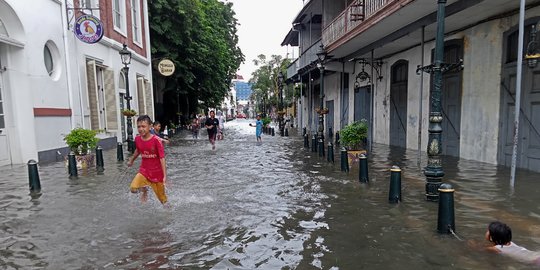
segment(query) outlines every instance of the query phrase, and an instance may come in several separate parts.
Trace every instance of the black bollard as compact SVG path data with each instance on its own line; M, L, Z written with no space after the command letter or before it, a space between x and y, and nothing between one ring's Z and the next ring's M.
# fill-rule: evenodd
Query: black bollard
M307 134L305 134L303 135L304 139L304 148L309 148L309 135Z
M317 140L315 135L312 136L312 141L311 152L317 152Z
M327 161L330 162L334 163L334 156L333 145L331 141L328 144L328 148Z
M118 141L117 148L117 161L124 161L123 150L123 144L119 142Z
M401 169L397 166L392 166L391 171L390 183L389 194L389 202L392 203L397 203L401 201L402 194L401 193Z
M29 160L27 164L28 168L29 180L29 187L31 192L34 193L34 192L38 193L41 191L41 187L37 163L35 160Z
M285 128L285 137L288 137L289 135L288 128Z
M319 157L323 157L325 156L324 143L322 138L319 138L319 139L317 143L318 147Z
M338 145L339 145L340 141L339 143L339 131L336 131L335 138L335 144Z
M68 156L68 169L70 178L73 177L78 177L77 165L76 158L74 152L70 152Z
M343 147L340 152L341 154L341 171L348 172L349 172L349 170L348 157L346 148Z
M359 181L363 183L365 183L369 182L367 158L365 154L361 154L359 157Z
M274 136L275 136L275 132L274 128L271 128L271 135Z
M104 166L103 155L102 149L99 145L96 149L96 167L98 171L99 172L104 170Z
M302 136L305 136L307 133L307 131L305 127L304 126Z
M449 184L445 183L441 184L438 190L439 192L438 222L437 231L442 234L449 234L455 232L454 205L454 188Z

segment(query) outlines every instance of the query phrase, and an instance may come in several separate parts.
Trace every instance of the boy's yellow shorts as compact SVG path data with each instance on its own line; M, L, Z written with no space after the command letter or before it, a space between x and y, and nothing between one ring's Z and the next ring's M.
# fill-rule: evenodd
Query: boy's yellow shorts
M131 183L130 188L132 192L137 192L139 188L141 188L146 186L150 186L161 203L163 204L167 202L167 197L165 193L165 188L163 183L161 182L153 182L149 181L146 177L139 173L136 174L138 175L136 175Z

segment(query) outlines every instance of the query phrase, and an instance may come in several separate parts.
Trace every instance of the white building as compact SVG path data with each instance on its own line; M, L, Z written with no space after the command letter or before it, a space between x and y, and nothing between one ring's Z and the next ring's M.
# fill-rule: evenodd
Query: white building
M125 120L119 110L125 106L126 80L121 71L123 66L119 54L122 44L127 44L133 56L129 69L129 82L132 108L142 114L153 114L153 99L152 95L150 53L146 0L118 0L110 1L88 0L0 0L0 165L24 163L33 158L41 162L58 160L68 151L62 137L72 129L78 127L100 130L103 146L111 146L122 141L125 136ZM75 19L84 13L91 13L102 21L104 36L97 44L82 43L73 33ZM77 9L81 7L94 9Z

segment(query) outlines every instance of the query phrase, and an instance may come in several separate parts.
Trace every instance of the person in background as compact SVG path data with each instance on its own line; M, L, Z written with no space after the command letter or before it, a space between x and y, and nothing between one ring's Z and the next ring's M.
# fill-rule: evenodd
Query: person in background
M215 118L215 113L214 111L210 111L210 117L206 119L205 124L206 129L207 127L208 137L210 142L212 146L212 150L215 150L215 142L219 124L219 120Z
M256 124L254 125L250 123L249 125L256 128L256 134L257 142L262 142L262 136L261 138L262 133L262 129L263 123L260 115L257 115L256 120L257 118Z
M167 137L162 131L161 133L161 125L159 121L155 121L150 132L152 134L158 136L161 142L167 144L171 143L170 142Z

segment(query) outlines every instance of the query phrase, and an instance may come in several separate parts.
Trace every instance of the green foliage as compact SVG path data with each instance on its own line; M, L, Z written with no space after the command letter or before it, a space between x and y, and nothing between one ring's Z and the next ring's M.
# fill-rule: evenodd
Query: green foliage
M271 123L271 119L270 117L266 117L261 119L263 123L263 126L265 126Z
M217 0L148 0L150 34L152 41L151 45L152 59L169 58L176 64L176 72L166 79L166 91L176 91L180 94L187 96L192 112L196 111L200 100L201 106L210 107L216 107L229 92L231 81L235 76L240 64L244 61L244 57L238 45L237 27L238 23L232 8L234 4Z
M66 143L72 152L73 151L76 155L84 155L89 153L93 149L95 149L99 140L96 136L98 131L79 128L77 128L72 130L69 134L64 137Z
M252 77L250 81L252 85L253 92L250 98L258 104L260 111L263 111L262 106L264 102L266 112L268 112L272 106L273 107L279 108L279 93L278 76L281 71L285 75L288 67L291 61L290 59L283 59L283 57L279 55L272 55L269 61L266 56L261 54L257 59L253 60L254 64L259 68L252 73ZM288 96L289 88L284 82L283 89L285 98L284 99L284 104L289 103Z
M340 138L340 144L345 147L351 150L357 150L361 149L364 141L367 137L368 133L368 125L366 120L362 120L359 122L357 121L347 125L339 132Z

